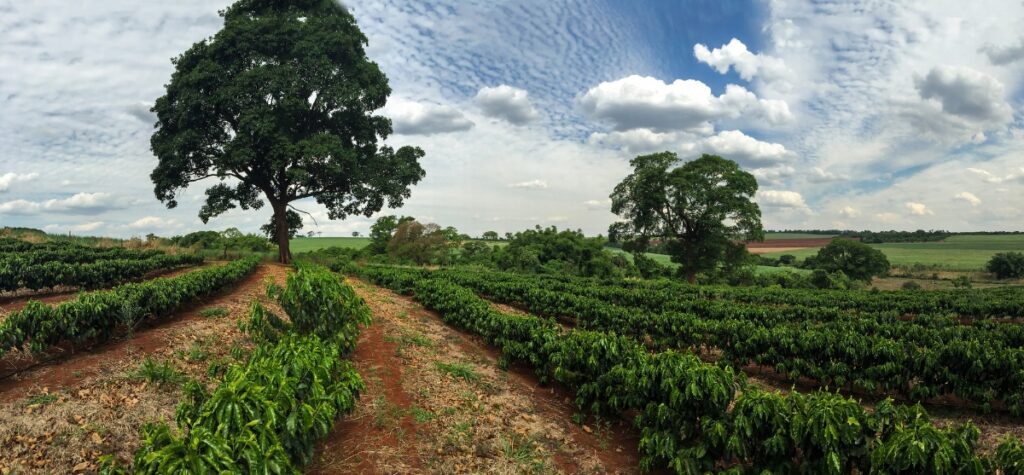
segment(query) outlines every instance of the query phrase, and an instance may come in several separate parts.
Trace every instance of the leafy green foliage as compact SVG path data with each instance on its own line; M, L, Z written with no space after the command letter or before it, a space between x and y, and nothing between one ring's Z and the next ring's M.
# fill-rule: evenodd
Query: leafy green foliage
M141 320L150 317L163 318L182 305L221 289L225 286L237 282L254 270L259 262L259 258L251 257L222 266L203 269L172 278L159 278L144 282L125 284L110 290L79 294L77 299L54 306L49 306L37 301L31 301L21 310L10 314L0 325L0 354L15 348L20 350L26 347L37 353L67 340L79 344L88 340L104 341L112 337L118 328L132 328Z
M143 433L143 444L135 455L134 470L139 473L300 473L300 468L311 461L315 442L328 434L338 416L351 411L359 394L365 387L360 377L343 356L349 352L359 330L357 323L368 323L368 308L351 290L325 269L307 266L290 275L285 288L273 292L289 314L290 324L254 302L248 329L260 332L259 344L246 362L229 366L220 384L211 393L194 381L185 385L185 396L176 413L176 420L183 433L173 435L166 425L149 426ZM298 301L308 297L317 297L311 302Z
M996 275L998 279L1016 278L1020 278L1024 277L1024 253L1016 252L996 253L989 261L986 266L986 270Z
M420 148L405 146L396 150L380 143L392 133L391 120L373 113L384 106L391 91L385 74L364 54L367 40L346 8L333 0L291 0L287 1L239 0L223 11L224 27L212 37L198 42L172 61L176 69L166 87L166 94L156 100L153 110L158 118L150 146L160 162L151 174L156 197L173 209L179 191L204 178L219 178L221 182L206 189L206 202L198 214L204 222L233 208L260 209L266 200L273 209L280 261L289 262L288 207L291 202L312 197L327 208L331 220L357 214L370 216L384 206L399 207L410 194L409 187L424 177L418 161L424 154Z
M931 424L921 407L898 406L886 399L869 412L857 401L829 392L777 394L750 387L729 367L705 363L692 354L672 350L650 353L636 341L649 328L664 328L661 339L698 338L709 322L679 313L678 320L645 313L637 308L618 310L596 299L585 300L586 286L572 286L572 293L559 293L545 303L550 310L565 309L556 299L573 300L570 295L578 296L575 316L579 326L621 330L632 339L606 330L565 329L545 318L499 313L460 283L478 282L482 291L492 297L520 292L539 306L545 291L524 282L541 277L513 276L509 285L494 282L495 273L461 276L458 272L366 267L359 272L376 283L406 292L412 290L417 300L440 313L445 321L479 334L502 350L503 358L528 362L544 380L557 380L577 392L577 404L600 413L637 412L636 423L641 432L640 451L642 468L668 468L679 474L724 471L730 473L913 473L980 473L981 469L1011 473L1024 465L1020 442L1009 440L1000 445L995 457L982 459L976 451L977 429L969 425L940 429ZM606 298L632 298L636 302L668 307L679 302L678 291L660 297L642 290L610 286L599 291ZM747 345L737 336L759 332L755 313L736 315L743 332L731 335L733 346L721 345L727 353ZM847 343L847 339L822 343L810 350L831 361L843 358L828 352ZM817 334L764 339L771 346L824 338ZM544 286L557 289L567 278L544 278ZM848 314L835 312L837 321L853 318ZM904 350L889 347L889 355L898 356ZM866 333L846 329L843 336ZM915 356L892 366L899 368ZM800 314L805 318L817 314L813 312ZM960 361L976 361L960 355ZM786 362L798 358L783 356Z
M866 281L875 276L882 276L889 272L890 265L884 253L879 250L860 242L848 239L834 239L831 243L821 249L813 259L809 258L806 265L811 268L824 270L830 272L841 271L852 279Z
M169 255L153 250L133 250L121 248L95 248L66 243L31 244L17 241L25 245L16 245L9 251L0 251L0 291L12 291L21 289L38 290L60 286L68 286L86 289L95 289L142 276L156 270L199 264L203 261L202 256L189 254Z
M644 251L652 240L664 241L667 252L692 282L697 273L713 271L723 264L743 256L732 249L743 245L735 244L734 240L763 240L760 209L753 199L758 187L756 180L750 173L744 171L734 162L721 157L707 154L681 165L678 157L672 151L634 157L630 163L635 169L613 190L611 211L625 219L611 226L609 233L617 241L625 241L627 251Z
M134 375L137 378L142 379L160 386L171 385L175 385L183 381L184 376L171 361L158 361L147 356Z

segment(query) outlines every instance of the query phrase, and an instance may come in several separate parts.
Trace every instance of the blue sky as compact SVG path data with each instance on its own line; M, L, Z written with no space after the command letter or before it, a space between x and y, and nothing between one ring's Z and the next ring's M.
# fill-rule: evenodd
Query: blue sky
M1022 229L1024 222L1024 135L1021 130L1024 6L1019 2L985 1L968 11L958 2L635 1L421 1L355 0L346 2L369 39L368 54L388 73L394 92L384 111L396 124L391 143L423 146L427 176L402 210L384 212L409 214L476 234L486 230L513 231L540 224L603 232L615 218L608 210L608 193L629 172L628 160L637 154L671 149L687 160L709 151L735 160L758 177L765 224L770 228L941 229ZM233 211L204 225L196 218L205 186L194 184L174 211L154 200L148 176L156 161L147 148L153 119L148 109L173 71L169 59L221 27L217 11L228 2L54 1L17 2L0 0L0 199L0 223L65 232L127 236L153 232L164 235L234 226L253 232L269 218L267 212ZM298 205L313 214L304 228L332 236L367 230L372 219L333 221L311 200Z

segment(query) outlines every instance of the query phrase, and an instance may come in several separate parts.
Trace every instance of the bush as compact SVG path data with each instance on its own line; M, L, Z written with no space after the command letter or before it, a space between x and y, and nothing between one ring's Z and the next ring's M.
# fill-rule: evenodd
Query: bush
M910 280L905 282L901 285L902 290L909 291L916 291L921 290L921 286L915 281Z
M796 256L787 254L785 255L780 256L778 260L781 265L792 265L796 263Z
M972 288L972 283L970 279L966 276L961 275L956 278L952 281L954 288L963 289L968 289Z
M830 244L822 248L813 259L808 259L809 265L813 268L831 272L841 271L851 279L869 281L872 277L885 275L890 270L890 265L885 255L880 251L860 242L847 239L834 239Z
M987 264L986 270L994 274L999 279L1020 278L1024 277L1024 253L1016 252L1006 252L1004 253L998 253L993 256Z

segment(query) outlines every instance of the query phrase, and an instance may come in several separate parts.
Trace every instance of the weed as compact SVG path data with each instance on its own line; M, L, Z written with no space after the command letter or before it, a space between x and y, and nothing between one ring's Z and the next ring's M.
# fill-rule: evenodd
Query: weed
M229 314L229 310L223 307L210 307L203 310L199 312L200 315L207 318L215 318L225 316Z
M47 393L45 394L38 394L27 398L25 402L26 406L44 406L57 400L57 394Z
M481 380L480 375L476 373L472 366L464 363L453 363L435 362L436 368L443 373L449 374L454 377L463 379L469 382L477 382Z
M436 418L435 414L429 411L424 409L417 406L410 407L410 412L416 422L422 424L430 421Z
M147 356L143 363L136 372L134 376L139 379L143 379L149 382L157 384L161 386L168 385L176 385L183 381L184 377L177 369L174 364L168 361L157 361Z
M209 357L209 353L207 350L207 345L202 342L195 342L189 349L187 353L187 359L192 362L205 361Z

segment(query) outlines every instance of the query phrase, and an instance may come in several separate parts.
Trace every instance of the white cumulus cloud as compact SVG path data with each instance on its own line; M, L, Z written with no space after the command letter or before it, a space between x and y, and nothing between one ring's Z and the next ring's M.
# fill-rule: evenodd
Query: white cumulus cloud
M732 38L730 42L718 48L711 50L703 44L695 44L694 49L694 54L697 60L710 66L723 75L732 67L745 81L750 81L756 76L760 76L766 80L772 80L788 75L788 70L781 59L761 54L751 53L745 44L736 38Z
M904 204L911 214L919 216L932 215L935 213L928 208L925 204L916 202L908 202Z
M475 96L474 101L484 114L488 116L505 120L516 125L523 125L537 119L539 115L532 105L527 91L506 85L501 85L494 87L482 87Z
M39 173L34 173L18 174L11 172L9 172L0 176L0 192L7 191L13 184L31 181L39 177Z
M768 207L787 208L798 210L807 213L811 212L802 195L798 192L786 190L759 190L756 195L755 199L760 205Z
M965 191L955 194L955 198L965 201L972 206L976 206L980 204L981 200L977 196L972 193Z
M752 168L776 164L794 159L794 154L780 144L760 141L737 130L726 130L705 139L701 142L700 147L705 152L715 154L734 161L745 167Z
M697 80L676 80L670 83L651 77L632 75L615 81L603 82L589 90L579 98L579 102L584 112L591 118L610 123L614 130L621 131L642 128L646 128L656 132L678 131L707 132L710 121L749 115L760 118L771 124L781 124L791 120L792 114L784 101L760 99L753 93L738 85L728 85L723 95L715 96L707 85Z
M179 228L182 226L180 222L172 218L166 218L155 216L145 216L127 225L128 228L141 231L165 231Z
M383 110L384 114L391 118L395 133L407 135L429 135L470 130L475 124L465 117L463 113L451 106L428 103L424 103L392 98Z
M1012 112L1004 97L1005 89L1002 83L994 77L967 67L941 65L932 68L926 76L915 78L915 85L922 99L933 99L939 102L944 112L976 121L1004 123L1012 117Z

